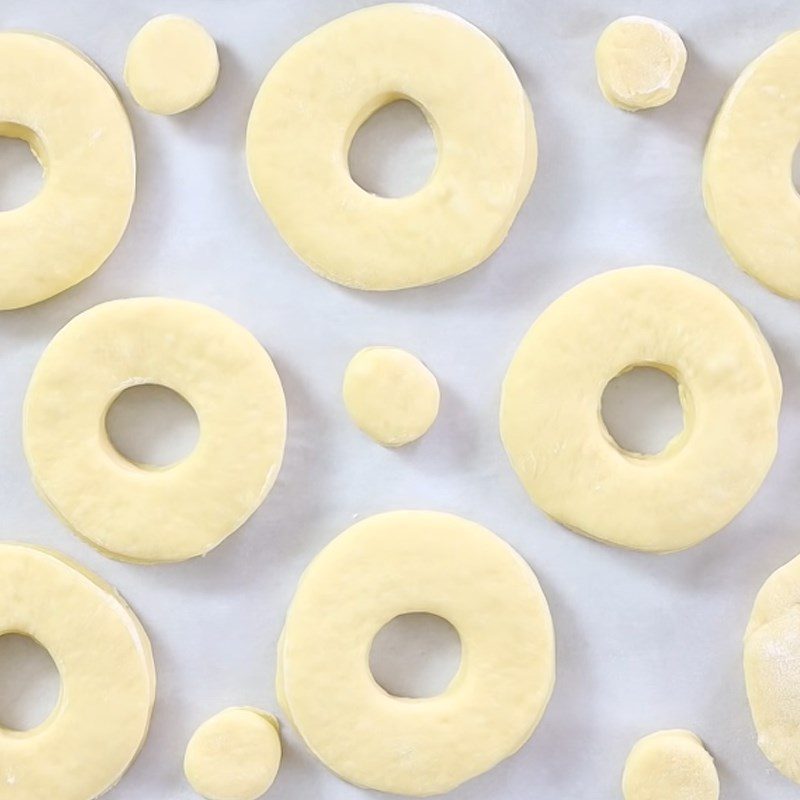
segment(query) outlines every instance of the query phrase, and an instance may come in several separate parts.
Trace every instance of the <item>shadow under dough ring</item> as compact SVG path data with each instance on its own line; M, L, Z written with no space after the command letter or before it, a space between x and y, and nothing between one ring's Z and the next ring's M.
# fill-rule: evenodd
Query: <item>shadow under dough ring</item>
M576 531L611 544L647 551L668 552L691 547L722 528L744 507L762 483L775 457L782 384L775 359L752 317L719 289L688 273L666 267L646 266L609 271L579 284L549 306L526 334L512 361L503 384L500 419L503 442L513 466L531 498L547 514ZM622 450L610 436L601 418L601 395L611 379L637 366L657 367L672 376L678 384L684 415L684 430L658 455L649 456Z
M451 13L420 4L385 4L358 10L321 27L290 48L269 71L254 101L247 129L247 158L251 180L259 199L288 245L315 271L334 282L365 290L390 290L435 283L467 271L486 259L503 241L532 183L536 166L536 139L530 102L513 68L496 43L469 23ZM348 167L348 149L359 126L378 109L398 99L409 99L421 108L433 129L438 145L438 163L428 183L418 192L403 198L383 198L366 192L352 180Z
M378 514L355 524L323 549L304 572L290 607L279 647L277 690L279 701L309 748L335 773L358 786L421 797L446 792L512 755L527 741L541 718L552 691L555 672L554 634L547 602L530 567L508 544L482 526L452 515L418 510ZM462 664L447 689L435 698L413 699L391 696L377 684L369 668L369 653L376 634L396 616L423 611L449 620L462 640Z
M17 633L31 637L49 652L61 677L61 694L56 708L42 725L23 733L0 728L0 800L91 800L117 783L141 749L148 730L157 685L150 643L138 619L111 587L96 576L58 554L28 545L4 543L0 544L0 634Z
M24 448L36 484L43 497L75 532L111 557L138 562L178 561L205 554L244 523L265 498L279 472L286 435L286 408L280 380L266 351L248 331L217 311L195 303L161 298L139 298L102 303L75 318L54 337L35 368L24 403ZM131 463L116 451L105 432L105 416L111 404L124 389L141 384L161 384L180 394L196 411L200 430L197 446L186 458L164 469Z
M8 31L0 33L0 135L25 140L43 167L45 179L42 189L32 200L17 208L0 213L0 309L18 308L44 300L76 284L96 271L116 247L128 224L135 193L135 155L132 134L127 115L111 83L89 59L69 45L46 35Z

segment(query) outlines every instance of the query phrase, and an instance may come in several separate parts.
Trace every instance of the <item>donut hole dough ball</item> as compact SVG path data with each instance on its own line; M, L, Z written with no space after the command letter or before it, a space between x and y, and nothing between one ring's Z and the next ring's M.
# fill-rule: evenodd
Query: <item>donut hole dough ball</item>
M399 348L387 347L369 347L356 354L346 368L343 384L343 397L348 413L359 428L376 441L388 447L399 447L420 438L432 425L439 413L440 393L435 376L412 354Z
M365 290L390 290L435 283L467 271L486 259L503 241L531 185L536 167L536 140L531 107L523 87L507 58L490 38L456 15L424 5L391 3L358 10L321 27L290 48L269 71L255 99L248 124L246 150L251 181L264 208L289 246L315 271L334 282ZM348 153L355 132L376 110L400 98L416 103L426 116L438 141L438 163L428 183L414 194L399 198L378 197L360 188L349 174Z
M233 707L220 712L202 724L192 736L185 753L184 768L187 779L194 790L208 800L257 800L271 787L280 765L282 751L277 719L255 708Z
M0 309L13 309L42 301L82 281L98 269L116 247L127 226L135 193L135 152L129 121L113 86L96 65L70 45L43 34L0 31L0 136L24 139L42 166L45 178L41 191L23 206L0 212Z
M61 693L56 710L39 726L23 733L0 728L0 761L2 765L1 800L39 800L56 797L60 800L91 800L116 785L140 750L148 730L155 694L155 670L149 641L137 618L111 587L80 566L55 553L28 545L4 543L0 544L0 634L23 633L41 644L51 655L61 676Z
M516 752L532 735L548 703L555 676L554 634L546 600L531 569L512 548L488 530L467 520L437 512L405 511L376 515L357 523L330 543L306 568L289 609L279 645L276 687L280 704L311 751L341 778L363 787L412 796L445 793ZM452 623L463 643L460 669L442 694L420 700L392 696L379 686L370 671L369 658L374 637L391 619L412 612L432 613Z
M795 299L800 299L800 198L793 182L792 166L800 135L800 31L782 37L745 68L728 93L717 115L707 142L703 166L703 193L707 213L728 252L739 266L774 292Z
M140 29L129 45L125 64L124 79L136 102L148 111L164 115L174 115L198 106L212 94L218 81L219 59L215 41L197 21L183 16L169 14L153 18Z
M616 20L606 27L598 41L595 54L598 82L605 98L614 106L630 111L662 106L674 97L682 79L687 57L686 48L680 36L663 22L642 16L628 16Z
M622 784L624 800L719 800L719 780L713 759L696 735L686 730L664 730L649 735L636 742L626 761Z
M25 400L23 418L25 452L39 493L75 532L110 557L142 563L177 561L205 554L242 525L258 507L274 483L281 465L286 433L286 407L280 380L266 351L250 333L219 312L198 304L164 298L138 298L101 304L79 315L56 335L37 364ZM165 469L136 464L121 456L109 441L105 421L108 409L123 390L139 384L159 384L179 393L196 411L201 434L190 455Z
M571 529L608 543L646 551L669 552L691 547L722 528L746 505L766 476L776 452L781 383L775 359L752 317L716 287L687 273L666 267L646 266L611 271L582 282L550 305L529 330L513 359L503 385L500 420L502 438L511 462L529 495L544 512ZM613 440L602 421L600 405L604 389L614 377L635 366L658 367L677 381L685 418L685 429L658 455L644 455L623 450Z

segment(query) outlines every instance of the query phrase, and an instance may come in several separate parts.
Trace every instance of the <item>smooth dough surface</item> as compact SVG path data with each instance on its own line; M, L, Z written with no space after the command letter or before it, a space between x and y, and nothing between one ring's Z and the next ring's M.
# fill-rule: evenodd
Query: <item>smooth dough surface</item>
M458 16L426 5L389 3L358 10L321 27L290 48L270 70L255 99L247 129L247 157L251 180L259 199L286 242L313 270L333 281L363 290L390 290L435 283L465 272L485 260L502 243L534 179L537 152L532 110L525 91L507 58L490 38ZM383 198L366 192L351 179L347 157L352 138L362 123L381 107L397 99L409 99L423 110L436 136L439 157L433 174L423 189L403 198Z
M23 420L25 452L39 493L74 531L110 557L144 563L181 560L205 554L242 525L258 507L274 483L281 464L286 434L286 408L281 382L266 351L248 331L219 312L199 304L165 298L138 298L104 303L77 316L54 337L37 364L25 398ZM181 395L196 411L200 432L196 447L186 458L164 469L135 464L116 452L105 431L105 417L110 406L124 389L141 384L164 385Z
M0 728L0 800L91 800L117 784L140 750L148 730L155 694L155 668L148 638L137 618L112 587L96 576L57 553L32 546L5 542L0 544L0 634L17 633L31 637L49 652L61 676L61 693L56 708L42 725L23 733Z
M719 780L713 759L696 735L686 730L666 730L651 734L639 740L634 746L627 759L622 782L624 800L719 800Z
M661 21L642 16L626 16L616 20L606 27L598 40L595 55L598 83L605 98L613 105L628 111L634 111L661 106L674 97L680 85L687 59L686 47L678 33Z
M376 515L357 523L332 541L307 567L291 604L279 646L277 697L308 747L336 774L356 785L405 795L424 796L442 793L487 770L518 750L529 738L541 718L553 688L555 672L554 634L547 602L530 567L508 544L482 526L452 515L421 511L403 511ZM419 700L392 696L377 684L369 668L369 654L375 636L391 619L409 612L427 612L444 618L456 628L462 643L462 664L443 694Z
M348 364L343 381L343 397L348 413L359 428L379 443L393 447L405 445L421 437L431 426L439 413L440 391L435 377L421 361L407 351L392 347L369 347L358 352Z
M173 115L198 106L212 94L217 82L219 70L219 59L215 41L200 24L193 19L173 14L154 17L142 27L131 41L127 53L124 72L124 80L137 103L148 111L164 115Z
M72 46L44 34L6 31L0 32L0 135L25 140L44 170L43 189L30 201L12 210L0 211L0 309L13 309L42 301L82 281L97 270L115 249L127 226L135 194L135 157L133 137L127 115L111 83L94 63Z
M769 577L757 595L744 640L744 670L748 697L760 748L777 769L796 783L800 783L800 556L780 568Z
M257 800L271 787L280 765L282 750L277 720L271 714L249 707L235 707L226 709L207 720L196 730L187 747L184 762L184 769L187 779L194 790L208 800Z
M741 268L778 294L800 299L800 198L793 182L792 163L800 138L800 31L782 37L745 68L728 93L716 117L707 144L703 167L703 193L707 213L729 253Z
M691 547L722 528L747 504L766 476L776 453L781 381L776 362L753 318L718 288L688 273L666 267L644 266L611 271L586 280L552 303L536 321L520 344L504 380L500 416L502 438L511 462L529 495L543 511L571 529L611 544L648 551L669 552ZM613 440L602 421L600 405L604 389L614 377L636 366L660 367L677 381L684 413L684 430L657 456L624 451Z

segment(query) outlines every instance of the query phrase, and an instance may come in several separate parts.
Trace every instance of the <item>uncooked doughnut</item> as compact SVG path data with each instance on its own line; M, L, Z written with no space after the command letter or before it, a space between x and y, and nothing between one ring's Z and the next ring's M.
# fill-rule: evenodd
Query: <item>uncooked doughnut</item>
M110 557L143 563L178 561L205 554L243 524L258 507L274 483L281 465L286 433L286 411L281 382L266 351L249 332L219 312L198 304L165 298L138 298L104 303L77 316L54 337L37 364L25 400L23 418L25 452L39 493L74 531ZM110 405L124 389L141 384L161 384L180 394L194 409L199 420L200 436L194 451L178 463L162 469L135 464L120 455L109 441L104 420Z
M768 578L756 597L744 640L744 668L748 698L760 748L777 769L796 783L800 783L800 556L781 567Z
M26 141L46 174L42 189L33 199L18 208L0 212L0 309L13 309L42 301L82 281L97 270L115 249L127 226L135 193L135 151L130 125L124 109L111 83L95 64L70 45L46 35L7 31L0 32L0 135Z
M277 720L271 715L254 708L235 707L226 709L207 720L196 730L187 747L184 762L184 769L187 779L194 790L208 800L255 800L263 795L273 783L281 761L281 745Z
M546 600L531 569L511 547L487 529L459 517L435 512L405 511L370 516L335 538L307 567L289 609L279 648L277 693L283 708L312 752L342 778L363 787L412 796L442 793L489 769L519 749L535 730L550 697L555 675L554 631ZM427 612L444 618L455 627L462 641L462 665L446 690L435 698L413 699L394 697L381 688L370 673L369 654L375 635L392 619L408 612Z
M792 165L800 135L800 31L781 38L745 68L728 93L717 115L708 140L703 167L703 193L707 213L729 253L741 268L775 292L794 299L800 299L800 198L793 182Z
M357 426L380 444L392 447L402 446L419 438L431 427L438 413L440 398L439 388L435 376L412 354L402 349L390 347L369 347L358 352L348 364L343 381L343 398L348 412Z
M642 16L626 16L616 20L606 27L598 40L595 55L598 82L604 96L611 104L628 111L633 111L661 106L673 98L677 92L683 75L687 57L686 47L678 33L661 21Z
M136 757L147 734L155 695L156 676L149 640L137 618L111 586L83 568L56 553L28 545L0 543L0 635L17 632L33 638L49 652L62 678L59 704L43 724L24 734L0 728L0 800L92 800L116 784Z
M153 18L140 29L129 45L124 70L124 79L136 102L145 109L157 114L172 115L194 108L206 100L212 93L216 85L219 71L219 59L215 41L199 23L192 19L174 14L168 14Z
M680 270L646 265L607 272L584 281L550 305L531 327L514 357L503 384L500 420L502 437L513 466L532 499L547 514L576 531L611 544L648 551L667 552L691 547L722 528L747 504L767 474L776 452L781 383L775 359L751 316L713 285ZM613 440L602 421L600 407L603 390L614 377L636 366L656 367L670 374L678 383L684 414L684 429L660 454L649 456L622 450Z
M622 782L624 800L719 800L719 780L713 759L695 734L686 730L664 730L645 736L635 744L627 759Z
M251 180L260 201L287 243L313 270L333 281L362 290L389 290L435 283L465 272L485 260L503 241L530 187L536 168L536 140L530 103L510 62L490 38L456 15L426 5L390 3L357 10L319 28L289 49L270 70L255 99L247 129L247 157ZM376 110L398 99L409 99L422 109L435 133L439 154L434 174L423 188L407 197L389 199L369 194L352 180L348 167L348 151L355 132Z

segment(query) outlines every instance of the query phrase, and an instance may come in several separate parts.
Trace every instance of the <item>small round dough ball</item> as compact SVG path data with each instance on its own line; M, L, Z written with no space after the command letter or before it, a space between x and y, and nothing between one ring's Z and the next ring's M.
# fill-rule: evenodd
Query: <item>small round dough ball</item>
M632 749L626 762L622 783L624 800L719 800L719 781L713 759L696 735L686 730L666 730L651 734L639 740Z
M612 105L630 111L656 107L665 104L675 96L682 78L687 58L686 48L678 33L661 21L641 16L627 16L616 20L606 27L598 41L595 54L598 82L603 94Z
M187 779L195 791L209 800L255 800L270 788L278 771L282 753L278 722L273 716L254 708L235 707L224 710L203 723L190 739L185 753L184 768Z
M401 446L420 438L431 426L439 413L440 391L435 377L422 362L409 352L393 347L370 347L357 352L346 368L343 385L343 398L349 414L358 427L380 444L391 447Z
M124 72L124 79L136 102L145 109L157 114L168 115L176 114L198 106L210 96L216 86L219 69L219 58L214 40L198 22L183 16L169 14L153 18L140 29L129 45Z

